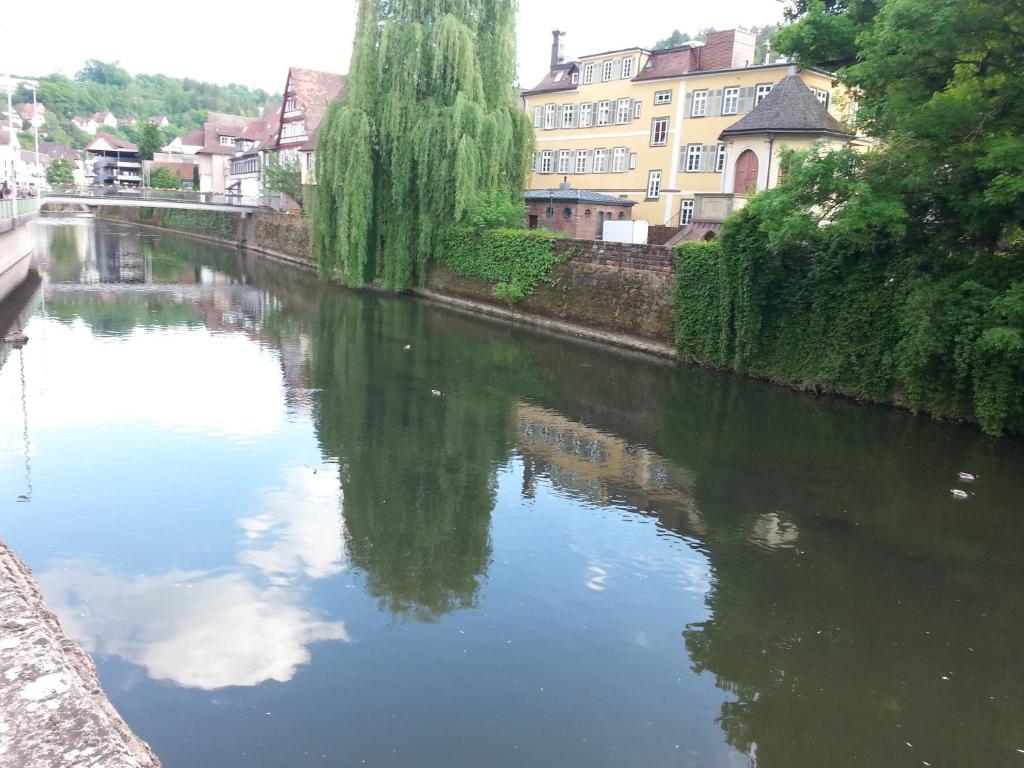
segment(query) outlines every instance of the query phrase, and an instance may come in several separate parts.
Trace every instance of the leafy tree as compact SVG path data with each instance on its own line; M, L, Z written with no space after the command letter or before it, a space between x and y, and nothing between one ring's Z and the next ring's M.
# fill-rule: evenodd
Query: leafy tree
M671 35L666 38L655 43L653 47L654 50L659 50L676 47L692 40L689 34L680 32L680 29L674 29Z
M337 271L348 284L358 285L377 279L387 289L401 290L424 277L427 263L444 228L462 219L478 193L499 189L511 200L521 196L533 143L533 129L519 106L515 88L515 0L438 0L430 4L360 0L347 100L332 106L320 130L316 167L318 186L315 203L313 241L324 271Z
M141 137L138 143L140 155L144 160L152 160L154 153L160 150L164 145L163 137L158 127L147 122L141 130Z
M105 62L95 59L90 59L76 75L76 80L81 83L95 83L117 87L126 87L131 79L129 73L121 67L118 62Z
M794 4L786 10L786 19L794 23L781 29L777 38L776 44L780 52L796 56L802 63L834 70L854 63L857 59L857 36L869 26L884 0L795 0Z
M165 167L160 167L150 172L149 181L149 186L158 189L177 189L181 187L181 179L169 169Z
M291 197L302 209L304 202L304 192L301 175L301 168L298 159L286 160L282 161L276 157L264 169L264 176L266 188L270 191L276 193L282 193Z
M192 179L193 189L197 191L200 189L200 176L199 169L198 165L194 165L192 173Z
M49 184L74 184L74 166L70 160L63 158L56 158L51 160L47 167L46 177Z

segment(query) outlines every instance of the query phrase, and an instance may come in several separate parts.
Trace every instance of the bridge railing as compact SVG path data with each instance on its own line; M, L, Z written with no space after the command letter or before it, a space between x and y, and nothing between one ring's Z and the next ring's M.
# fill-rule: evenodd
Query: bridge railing
M9 199L0 200L0 220L12 219L18 217L37 211L39 208L39 200L34 197L25 197L27 198Z
M162 190L146 188L117 187L107 186L83 187L58 185L51 188L44 196L50 198L59 197L101 199L110 199L159 202L184 202L226 206L253 207L263 207L263 200L256 196L239 195L181 190Z

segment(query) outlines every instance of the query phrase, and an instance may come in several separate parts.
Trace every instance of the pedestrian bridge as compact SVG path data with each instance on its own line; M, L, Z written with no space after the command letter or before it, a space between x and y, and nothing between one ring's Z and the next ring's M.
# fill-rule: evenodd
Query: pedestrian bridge
M40 203L79 204L91 206L144 207L219 211L241 213L249 213L270 208L259 197L201 192L156 190L121 187L56 187L41 193Z

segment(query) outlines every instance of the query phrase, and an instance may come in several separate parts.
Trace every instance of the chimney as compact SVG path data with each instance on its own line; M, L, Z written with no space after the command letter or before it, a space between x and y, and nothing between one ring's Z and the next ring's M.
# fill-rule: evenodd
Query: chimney
M551 50L551 68L553 69L558 65L565 61L564 41L565 31L552 30L553 40Z
M765 45L764 54L762 64L766 65L770 63L771 48L771 44L770 39L765 41Z
M700 50L699 70L703 71L720 69L739 68L747 67L755 63L754 53L756 37L753 33L737 29L710 32L706 33L705 46Z

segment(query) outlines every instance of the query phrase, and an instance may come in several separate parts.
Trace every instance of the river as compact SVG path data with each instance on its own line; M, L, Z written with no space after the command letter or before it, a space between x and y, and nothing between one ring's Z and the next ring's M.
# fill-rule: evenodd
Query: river
M169 768L314 766L585 767L1024 766L1024 444L894 410L804 395L725 374L668 364L474 318L406 299L346 291L248 253L127 225L71 218L36 222L37 262L45 283L30 304L26 346L7 355L0 372L0 535L30 564L66 630L92 654L112 703Z

